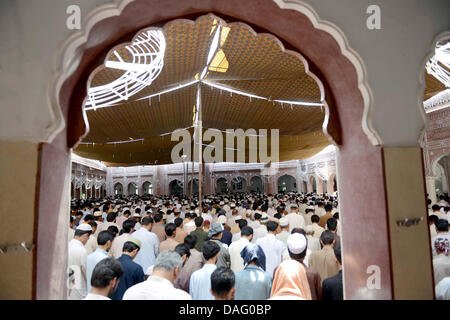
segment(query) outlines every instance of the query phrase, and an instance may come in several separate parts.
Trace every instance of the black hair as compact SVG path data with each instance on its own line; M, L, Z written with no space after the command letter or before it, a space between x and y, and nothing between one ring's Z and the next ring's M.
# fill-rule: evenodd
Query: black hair
M176 226L176 227L180 227L183 223L183 219L181 218L176 218L175 220L174 218L174 222Z
M123 268L120 262L113 258L109 257L104 259L97 263L93 271L91 279L91 286L98 288L104 288L108 286L111 280L115 278L119 279L123 273Z
M218 267L211 275L211 289L217 296L222 297L226 296L235 285L235 276L233 271L229 268L223 267Z
M82 216L85 214L81 211L79 211L75 213L75 216Z
M242 231L243 227L247 226L248 225L248 221L245 219L240 219L242 220L238 220L238 225L240 230Z
M159 213L155 215L154 218L154 222L157 223L161 221L163 217L162 214Z
M126 209L123 213L123 215L127 214L131 215L131 211L127 209L127 211Z
M122 230L126 233L130 233L131 229L135 227L136 223L136 221L132 220L125 220L122 225Z
M435 211L436 211L440 210L440 206L435 204L435 205L432 206L432 210Z
M107 230L109 232L113 235L114 238L119 232L119 228L118 230L117 226L112 225L108 227Z
M268 206L269 205L265 204L261 206L261 211L266 212L268 210Z
M220 252L220 246L216 243L213 241L207 241L203 243L202 251L203 255L206 261L209 260L215 256Z
M281 219L282 217L283 216L279 213L275 213L277 214L274 214L274 218Z
M272 220L267 222L267 230L272 232L276 230L278 227L278 223L274 221L273 222Z
M74 221L74 217L72 216L70 216L70 223L73 223Z
M334 218L329 218L326 223L328 230L333 231L335 231L337 227L337 220Z
M311 222L314 223L318 223L320 221L320 217L317 215L315 214L311 216Z
M153 223L153 219L150 217L144 217L142 220L141 224L144 226L148 225Z
M439 219L439 217L438 216L433 214L434 215L430 215L429 217L429 221L433 223L433 224L437 224L436 223Z
M175 247L174 251L178 253L181 257L186 254L187 258L190 256L190 248L185 244L179 244Z
M188 249L192 249L196 246L197 242L197 238L196 237L192 235L189 235L184 238L184 244L188 246L190 248Z
M338 220L339 218L339 212L335 212L333 215L334 218Z
M116 218L116 214L115 212L111 212L107 214L107 219L106 217L107 222L113 222Z
M335 239L335 234L328 230L324 230L326 231L323 231L320 237L320 241L321 241L326 245L330 245Z
M173 223L169 223L167 224L166 224L164 229L167 236L169 237L173 235L176 229L176 225Z
M443 219L439 219L435 224L437 231L444 232L448 232L449 230L449 224L447 220Z
M200 227L203 223L204 219L200 216L198 217L196 217L194 221L195 221L195 223L196 227Z
M95 226L95 229L98 225L96 221L92 221L88 223L93 229Z
M89 214L88 214L84 217L84 221L87 222L93 221L94 219L93 215Z
M341 248L339 244L337 245L335 245L333 249L335 255L337 260L339 261L339 264L342 264L341 259Z
M324 207L325 211L328 212L332 210L333 209L332 205L328 204L327 203Z
M100 245L104 245L106 244L108 240L113 241L114 237L112 233L108 231L102 231L98 234L97 239L97 244Z
M254 217L256 220L260 220L262 216L261 214L257 213L256 214L255 212Z
M126 241L123 246L122 252L126 252L130 253L137 249L139 250L140 249L138 245L134 244L136 243L130 241Z
M136 211L134 212L140 214L141 212L141 208L137 207L137 209L136 207L134 211Z
M241 230L241 236L248 236L253 235L253 228L248 226L244 226Z

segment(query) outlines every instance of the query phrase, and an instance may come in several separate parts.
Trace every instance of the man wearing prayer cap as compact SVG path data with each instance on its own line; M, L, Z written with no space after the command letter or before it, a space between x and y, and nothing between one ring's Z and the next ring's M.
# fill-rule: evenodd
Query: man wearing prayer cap
M75 284L73 288L69 297L70 300L75 300L82 299L88 295L87 286L86 263L87 255L87 251L84 245L86 244L92 231L92 227L88 224L80 224L75 231L74 238L69 242L68 251L68 267L73 269L75 272Z
M224 215L220 215L222 216L219 216L217 222L222 224L224 228L223 233L221 240L221 242L227 245L228 246L231 244L232 240L232 235L230 231L228 230L227 229L228 226L226 226L227 219L226 218Z
M208 233L208 236L211 240L219 245L221 249L220 252L219 257L216 264L217 267L225 267L230 268L231 264L231 261L227 245L220 241L223 235L223 232L224 228L222 224L217 222L216 223L212 223L210 229Z
M306 266L304 262L306 255L308 247L308 241L306 236L301 233L296 233L296 232L288 236L287 243L287 247L290 258L299 262L305 268L306 274L310 288L311 292L311 296L312 300L320 300L322 296L322 292L321 279L319 273L313 269Z
M287 240L290 234L289 231L289 220L285 217L284 217L279 220L280 230L280 231L276 236L276 238L281 241L285 244L287 244Z

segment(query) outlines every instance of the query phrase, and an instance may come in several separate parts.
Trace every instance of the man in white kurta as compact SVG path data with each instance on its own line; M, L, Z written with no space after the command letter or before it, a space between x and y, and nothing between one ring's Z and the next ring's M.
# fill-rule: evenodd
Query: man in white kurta
M84 245L87 241L92 230L91 226L88 224L80 224L75 231L74 238L69 242L68 249L68 267L75 266L74 270L76 270L80 273L74 276L76 280L69 299L77 299L84 298L88 293L87 289L86 266L87 253L86 249Z
M305 226L305 221L302 215L299 214L297 205L294 204L290 206L290 213L285 216L289 222L289 232L290 232L295 228L304 228Z
M268 234L264 237L257 240L256 244L260 245L264 252L266 256L266 271L269 275L273 277L274 269L282 262L282 258L283 252L286 248L286 245L281 241L276 238L276 234L277 234L279 230L279 226L277 222L273 221L268 221L267 226Z
M243 248L247 246L251 242L253 235L253 228L246 226L242 230L240 239L230 244L229 248L228 248L230 256L231 264L231 268L235 273L244 270L244 262L240 254Z
M134 262L138 264L145 270L154 264L156 258L159 252L159 241L158 237L154 233L150 231L152 227L153 219L146 217L142 219L142 224L141 228L133 233L132 236L134 238L138 238L141 242L142 246L139 252L134 260Z
M152 273L147 280L131 287L126 291L123 297L123 300L191 300L191 296L185 291L175 288L173 284L182 265L182 260L179 254L173 251L163 251L157 258L154 264L154 268Z

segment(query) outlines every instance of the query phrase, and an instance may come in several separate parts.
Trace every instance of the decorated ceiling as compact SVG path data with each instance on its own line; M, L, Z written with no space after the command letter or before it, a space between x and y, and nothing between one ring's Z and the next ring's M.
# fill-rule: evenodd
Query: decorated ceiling
M240 23L227 23L210 13L195 20L175 20L165 25L161 30L165 43L149 43L155 47L164 48L162 68L140 73L142 77L126 81L124 86L113 86L110 92L115 101L109 104L95 103L103 100L86 97L85 110L90 132L73 152L83 157L101 160L111 166L122 166L171 163L171 150L179 141L171 141L170 132L187 127L192 136L196 124L199 99L201 104L201 117L203 129L212 128L223 132L228 129L279 129L280 161L308 158L330 144L322 129L325 113L322 103L324 98L319 85L307 72L303 58L299 54L284 50L280 41L270 34L257 34L247 25ZM113 65L126 64L135 61L133 72L141 72L139 62L147 63L152 59L156 59L156 55L146 57L138 44L145 42L148 29L139 33L132 42L112 49L107 59L113 67L103 65L90 76L89 88L94 90L122 80L129 72ZM138 88L134 93L130 89L132 80ZM146 82L150 77L154 77L150 84ZM245 151L250 150L247 144Z

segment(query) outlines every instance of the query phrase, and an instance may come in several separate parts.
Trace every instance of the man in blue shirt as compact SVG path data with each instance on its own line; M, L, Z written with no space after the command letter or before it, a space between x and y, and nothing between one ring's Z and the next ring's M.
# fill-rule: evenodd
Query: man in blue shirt
M189 293L193 300L213 300L215 299L210 290L211 288L211 274L217 269L216 263L218 259L220 252L220 246L216 243L212 241L208 241L204 243L202 248L202 252L206 262L202 268L196 271L191 275L189 287Z
M110 232L106 231L99 232L97 239L97 244L98 246L96 250L87 256L86 263L87 284L88 292L92 290L91 281L92 273L94 269L98 262L108 257L108 252L112 245L112 242L114 238Z
M141 245L141 241L136 238L130 238L125 242L123 246L122 255L117 259L121 264L124 271L121 277L116 291L111 300L122 300L124 294L127 289L134 285L144 281L144 272L141 266L133 261L140 249Z

